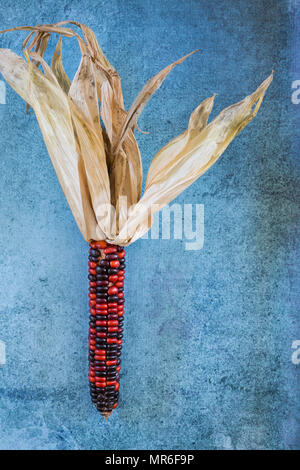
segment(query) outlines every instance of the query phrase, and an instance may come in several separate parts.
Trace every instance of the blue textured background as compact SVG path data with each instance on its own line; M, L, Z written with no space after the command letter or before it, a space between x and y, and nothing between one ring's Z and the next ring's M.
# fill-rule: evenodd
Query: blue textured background
M49 23L72 18L94 28L102 47L121 75L127 107L149 77L177 58L196 48L201 51L174 71L147 107L140 121L140 127L150 132L150 136L138 135L146 171L155 152L186 127L189 115L196 105L214 92L218 93L213 115L251 92L275 68L276 74L258 116L229 147L223 157L197 182L180 196L176 202L205 204L205 244L201 251L185 251L184 241L141 240L127 249L126 326L120 406L106 424L90 403L87 378L87 247L76 226L58 183L33 113L25 115L23 101L7 87L7 105L0 105L0 191L1 195L0 274L0 339L7 344L7 364L0 368L0 449L295 449L300 447L299 424L299 368L291 362L291 343L299 338L299 279L299 162L295 137L296 106L291 104L291 81L299 78L300 69L292 58L298 1L258 0L205 1L187 0L105 0L41 1L8 0L0 12L0 29L23 24ZM64 40L64 57L67 70L73 74L79 57L75 40ZM19 52L24 33L9 33L0 37L0 47L8 47Z

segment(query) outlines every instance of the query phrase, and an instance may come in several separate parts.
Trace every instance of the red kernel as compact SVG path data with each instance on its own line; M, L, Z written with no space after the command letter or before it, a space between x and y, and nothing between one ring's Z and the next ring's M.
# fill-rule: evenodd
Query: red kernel
M96 382L96 387L101 388L106 388L106 384L104 383Z
M107 304L98 304L96 308L96 310L107 310L108 308Z
M107 361L106 364L108 366L117 364L117 360L110 360L112 361Z
M98 361L105 361L106 357L105 355L95 355L95 360Z
M94 241L94 245L96 248L105 249L107 247L107 243L104 241L96 241L95 243Z
M95 353L95 354L100 355L105 355L106 353L106 351L104 350L97 350L96 348Z
M101 315L106 316L107 315L107 311L103 310L95 312L98 314L96 315Z
M105 315L107 315L107 311L103 310L95 312L97 313L97 315L107 316Z
M109 254L117 252L117 248L113 247L109 247L105 249L104 248L104 253L107 254Z
M113 295L118 293L118 288L116 287L109 287L108 290L108 295Z
M113 268L118 268L120 266L120 262L116 260L114 260L110 262L110 266Z

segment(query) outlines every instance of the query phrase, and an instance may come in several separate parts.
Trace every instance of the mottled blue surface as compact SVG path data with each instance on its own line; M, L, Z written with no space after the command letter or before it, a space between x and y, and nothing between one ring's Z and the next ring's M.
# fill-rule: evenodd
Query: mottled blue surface
M140 118L140 127L151 135L138 135L146 171L155 152L186 127L189 115L196 105L214 92L218 94L213 115L252 91L275 68L276 74L258 116L229 147L223 157L202 178L179 197L176 202L205 205L205 244L201 251L185 251L184 241L141 240L127 249L126 324L120 406L106 424L90 403L87 378L87 247L76 226L58 183L33 113L25 115L23 101L7 87L7 105L0 105L0 192L1 196L0 273L0 340L6 343L7 362L0 370L0 449L300 449L299 414L299 367L291 362L292 342L300 338L299 314L299 150L295 139L297 106L291 104L291 81L300 78L300 70L292 56L296 51L295 20L299 2L274 0L188 1L179 0L39 1L9 0L0 11L0 28L25 24L50 23L65 19L73 19L87 24L94 29L105 52L121 74L127 107L147 79L166 65L195 48L201 51L174 70ZM67 69L72 75L79 57L75 40L64 40L64 56ZM25 33L10 33L0 38L0 47L9 47L18 52Z

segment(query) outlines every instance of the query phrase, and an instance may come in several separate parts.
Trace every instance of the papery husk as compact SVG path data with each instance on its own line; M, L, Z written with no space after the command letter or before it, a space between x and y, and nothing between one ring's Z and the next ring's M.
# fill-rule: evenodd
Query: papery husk
M151 226L154 213L168 204L213 165L234 138L255 116L274 75L269 76L254 93L248 96L242 101L225 109L208 125L207 122L213 105L214 95L201 103L191 115L187 130L175 138L158 152L151 163L147 177L144 194L141 198L142 176L142 164L139 150L134 134L138 118L147 102L173 68L183 61L195 51L171 64L149 80L135 100L127 113L124 106L120 77L102 51L92 30L85 25L72 21L65 21L52 25L12 28L6 31L24 30L30 32L24 42L26 62L8 49L0 49L0 72L15 90L33 109L36 115L51 159L61 185L81 233L86 240L106 240L112 243L127 246L142 236ZM76 75L71 83L64 69L62 61L62 42L60 36L55 49L50 68L44 59L49 37L53 33L77 39L82 55ZM64 27L68 23L77 26L82 31L83 39L70 28ZM100 115L106 128L101 128ZM40 64L43 68L43 73L37 68Z
M51 64L51 68L57 79L59 84L65 93L68 94L71 84L71 82L66 73L63 65L62 54L62 40L60 36L59 38L52 59Z
M177 65L183 62L187 58L198 51L196 50L191 52L165 68L157 74L151 78L143 88L134 101L128 112L127 117L122 127L120 134L116 143L116 153L121 146L129 131L133 129L136 126L138 118L141 113L149 100L162 84L167 76L173 69Z
M273 72L258 88L254 93L248 96L243 100L225 109L207 126L206 123L212 107L214 96L204 101L194 112L191 116L188 129L184 133L177 137L158 152L149 168L144 195L136 206L117 238L116 243L129 244L144 235L151 227L153 214L166 206L214 164L237 134L254 118L258 111L265 93L273 78Z
M54 167L63 190L78 226L84 237L88 238L92 234L96 235L96 222L89 234L83 212L83 204L80 180L78 169L79 159L73 129L71 115L68 104L68 99L61 89L43 75L33 63L29 64L10 50L0 49L0 71L4 77L15 90L34 110L42 132L44 140ZM93 212L90 206L89 211L91 217Z

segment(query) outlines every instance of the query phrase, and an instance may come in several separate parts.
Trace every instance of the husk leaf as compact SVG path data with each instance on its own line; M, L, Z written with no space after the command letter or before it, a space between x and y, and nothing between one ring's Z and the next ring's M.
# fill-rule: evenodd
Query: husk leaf
M187 58L198 51L195 50L176 61L168 66L162 70L157 74L150 79L143 88L134 101L128 112L127 117L124 123L117 141L115 145L115 151L117 152L126 137L128 132L136 127L138 118L141 113L145 107L147 103L152 96L159 88L162 84L165 79L175 66L181 63Z
M62 56L62 41L61 36L60 36L55 49L52 59L51 64L51 68L57 79L59 84L65 93L68 94L71 84L71 83L66 73L63 65Z
M255 117L261 104L263 97L273 78L272 73L258 88L254 93L248 96L243 100L223 110L209 125L205 126L213 101L213 97L205 101L194 112L191 117L188 130L179 136L158 152L149 169L145 192L121 231L118 238L119 243L127 242L131 243L148 231L151 225L153 214L168 204L174 199L214 164L237 134Z
M60 88L51 80L43 75L31 61L30 65L10 50L0 48L0 71L7 81L24 100L30 104L34 110L46 145L55 170L72 212L82 234L87 239L96 232L96 223L89 234L87 230L84 213L80 179L78 170L79 156L77 152L69 106L67 97ZM88 206L85 201L84 206Z

